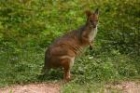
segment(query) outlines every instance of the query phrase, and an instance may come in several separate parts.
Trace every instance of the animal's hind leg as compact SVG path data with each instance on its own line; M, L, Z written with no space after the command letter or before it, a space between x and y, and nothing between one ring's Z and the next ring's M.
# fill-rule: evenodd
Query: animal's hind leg
M70 72L70 59L69 58L64 58L66 59L62 59L61 63L62 62L61 66L62 65L64 69L64 79L68 81L69 81L71 77Z
M70 67L68 66L69 67L64 67L64 79L69 81L71 77L70 71Z

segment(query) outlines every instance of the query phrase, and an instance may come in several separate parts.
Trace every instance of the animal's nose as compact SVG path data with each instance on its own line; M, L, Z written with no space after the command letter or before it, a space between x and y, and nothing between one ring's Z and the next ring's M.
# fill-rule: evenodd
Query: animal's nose
M95 27L96 29L96 25L97 25L94 21L92 24L94 29Z

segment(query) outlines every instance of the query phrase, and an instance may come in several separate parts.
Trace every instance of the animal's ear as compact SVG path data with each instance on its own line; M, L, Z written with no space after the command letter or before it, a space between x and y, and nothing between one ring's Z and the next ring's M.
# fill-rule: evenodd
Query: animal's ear
M92 13L92 12L88 10L86 11L85 12L87 17L89 17Z
M99 13L99 9L97 8L94 13L98 15Z

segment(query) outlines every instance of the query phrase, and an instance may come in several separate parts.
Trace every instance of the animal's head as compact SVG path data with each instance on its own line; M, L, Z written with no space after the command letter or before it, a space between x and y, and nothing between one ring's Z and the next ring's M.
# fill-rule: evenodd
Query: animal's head
M90 11L86 11L87 21L87 25L93 28L96 28L97 26L98 20L99 10L97 8L96 10L92 12Z

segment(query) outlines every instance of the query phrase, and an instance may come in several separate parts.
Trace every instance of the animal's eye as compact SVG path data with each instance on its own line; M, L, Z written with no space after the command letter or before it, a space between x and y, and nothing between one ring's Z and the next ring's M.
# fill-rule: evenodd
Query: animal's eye
M92 23L92 20L89 21Z

